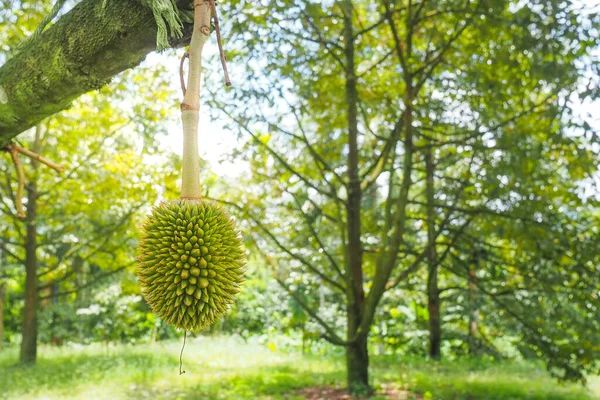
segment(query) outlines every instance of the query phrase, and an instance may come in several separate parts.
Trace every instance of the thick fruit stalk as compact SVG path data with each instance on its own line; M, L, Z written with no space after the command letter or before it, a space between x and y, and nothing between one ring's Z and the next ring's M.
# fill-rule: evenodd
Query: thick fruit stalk
M187 87L181 107L184 137L183 148L182 185L181 199L197 199L201 197L199 177L200 169L198 149L198 135L202 58L202 50L210 34L210 23L211 9L209 1L195 0L194 11L194 27L189 49L189 67Z

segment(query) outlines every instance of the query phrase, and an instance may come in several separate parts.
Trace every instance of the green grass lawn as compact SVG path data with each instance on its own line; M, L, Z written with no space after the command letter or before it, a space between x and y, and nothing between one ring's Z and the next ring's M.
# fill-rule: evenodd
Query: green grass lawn
M344 383L344 361L341 357L310 356L287 352L230 338L197 338L188 341L183 358L186 373L180 376L178 371L180 344L173 342L151 345L67 348L40 347L38 364L29 368L16 365L17 349L0 350L0 397L8 399L250 399L302 399L299 389L320 386L341 387ZM561 385L549 377L542 368L522 363L496 363L469 361L432 363L425 360L404 360L388 357L382 358L374 357L372 361L373 383L378 387L395 387L394 398L411 399L474 399L579 400L600 399L600 382L592 380L587 388L575 385Z

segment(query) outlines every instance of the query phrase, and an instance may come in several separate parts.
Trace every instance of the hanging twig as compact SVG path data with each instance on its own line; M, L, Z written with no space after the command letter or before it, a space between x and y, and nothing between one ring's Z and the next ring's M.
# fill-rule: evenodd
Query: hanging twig
M223 48L222 43L220 31L220 26L218 17L217 13L215 0L209 0L209 2L213 16L213 20L214 22L218 46L222 65L226 84L228 87L232 86L227 70L226 59Z
M179 375L181 375L185 373L185 370L182 370L182 360L183 352L185 347L187 334L187 331L184 331L184 336L183 345L180 354L180 362L179 371Z
M179 69L180 77L180 83L183 95L184 97L186 93L186 88L184 74L184 64L186 59L189 59L189 53L186 51L183 55L180 62L180 71Z

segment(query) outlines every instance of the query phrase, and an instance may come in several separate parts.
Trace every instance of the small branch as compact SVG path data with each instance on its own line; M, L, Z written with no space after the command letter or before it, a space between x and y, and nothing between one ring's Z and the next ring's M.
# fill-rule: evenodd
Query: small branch
M15 204L17 212L17 218L21 219L25 218L22 201L25 182L25 177L23 167L18 156L18 152L30 158L38 161L46 165L60 173L65 168L43 157L39 154L12 143L5 145L2 149L10 154L17 173L18 184L17 193L15 200Z
M42 300L54 297L60 297L75 293L81 290L89 287L94 285L104 279L110 276L120 272L133 265L138 261L134 261L127 264L118 267L112 270L96 275L95 279L92 280L71 290L55 293L48 295L44 296L40 296L39 299Z
M327 41L322 34L321 30L318 27L311 19L310 17L304 9L301 9L301 12L305 20L311 27L316 35L323 46L327 51L342 68L343 69L347 68L342 59L337 55L331 47L334 47L339 50L343 50L342 46L336 43Z
M324 338L333 344L341 345L345 342L335 333L334 329L327 324L323 319L319 317L317 313L309 306L281 279L277 277L275 273L272 274L274 278L284 290L288 292L309 315L320 325L324 328L327 333L323 335Z
M277 127L278 130L287 135L289 135L299 140L305 144L318 166L319 162L325 170L333 174L341 184L345 186L345 183L343 179L326 161L316 150L310 142L307 134L302 122L301 116L303 112L303 107L301 103L299 107L295 106L289 101L281 88L277 89L277 90L281 97L287 104L295 119L302 136L297 135L291 132L289 132L281 128L280 124L271 124ZM332 190L332 192L337 192L337 188L326 178L322 168L318 168L320 173L324 180L328 183ZM296 112L299 108L300 115Z
M386 168L386 166L389 157L395 149L400 137L401 132L403 128L404 119L406 115L406 111L405 110L397 121L393 128L389 138L385 140L384 146L380 153L374 161L361 176L361 190L367 190L372 185Z
M418 92L428 79L432 76L435 69L443 60L446 53L452 46L455 42L475 20L475 13L479 8L482 2L478 0L475 10L471 11L471 17L467 18L466 21L461 20L454 25L454 33L439 51L437 55L431 60L426 60L425 64L415 71L415 75L423 73L415 87ZM459 28L461 23L465 24Z
M220 58L222 64L225 80L226 86L230 87L232 84L229 77L226 62L226 58L223 49L221 36L220 31L220 26L216 8L215 0L209 0L210 7L213 15L213 19L215 27L216 34L218 47L219 48Z
M407 65L406 58L402 46L402 42L396 26L396 24L393 18L393 14L389 0L384 0L383 3L385 10L384 17L388 22L394 41L394 46L396 53L401 65L403 74L407 77L411 75Z
M40 191L38 195L38 199L52 192L56 191L58 187L70 179L73 178L78 170L85 165L89 165L92 161L93 157L97 155L103 151L105 143L110 139L114 137L123 128L131 121L126 122L110 130L107 134L103 135L99 142L93 149L90 145L88 155L84 158L79 161L74 167L68 166L71 167L67 174L65 175L52 186L51 189Z
M325 255L338 274L342 279L345 279L345 276L332 256L327 250L326 247L317 232L311 220L302 208L302 205L294 193L286 189L285 191L293 197L296 204L298 208L297 209L302 215L303 219L305 222L316 241L318 245Z
M13 213L11 208L4 199L3 196L0 196L0 211L4 212L6 215L10 216L14 223L11 230L17 233L19 237L23 240L25 240L25 235L21 229L20 219ZM8 188L9 197L12 199L14 204L14 197L12 192Z
M277 162L286 170L297 177L309 187L323 195L334 200L336 202L344 203L346 202L335 193L331 192L331 190L324 190L305 175L296 170L291 164L286 161L286 157L276 151L270 146L259 138L248 126L244 121L234 116L218 103L217 104L218 109L222 111L225 115L238 124L240 132L245 132L249 134L257 145L261 146L274 157Z
M63 281L74 275L76 271L72 269L59 278L55 279L52 280L37 287L38 291L42 291L51 287L55 284Z
M84 258L84 260L88 260L97 253L106 248L107 244L113 235L142 207L147 203L141 203L134 206L113 225L105 227L99 231L87 241L73 246L58 258L52 267L38 273L38 279L54 271L60 267L61 263L83 249L93 250L87 252L87 254ZM92 244L101 237L105 238L99 243L97 248L93 248Z
M251 214L243 207L235 203L224 200L217 199L206 196L207 199L231 206L241 212L253 221L255 225L265 233L271 241L274 244L282 251L305 266L324 281L330 284L332 288L336 288L340 293L344 293L346 289L343 284L328 276L305 258L293 252L278 240L275 233L271 232L260 220Z
M323 338L333 344L343 346L353 344L357 339L356 337L349 341L345 341L340 338L332 327L328 324L293 291L283 280L279 278L275 270L275 260L266 254L264 250L260 247L255 240L255 246L258 251L266 262L272 267L272 275L273 277L283 289L295 299L304 311L318 323L326 332L321 335Z
M433 246L437 245L436 241L433 241L428 244L412 263L411 265L401 272L399 276L393 281L388 283L386 286L386 291L396 287L398 284L408 278L412 273L416 272L419 268L421 263L424 259ZM442 222L435 236L436 240L441 234L451 219L451 214L448 214ZM441 259L437 263L438 266L445 257L444 254Z
M380 26L387 21L388 16L387 14L383 14L383 16L377 21L371 25L367 27L363 27L361 30L356 32L354 36L356 38L358 38L363 35L375 29ZM400 13L406 10L406 7L398 7L391 11L392 14Z
M183 96L185 96L186 92L186 87L184 75L184 64L186 59L189 59L189 53L186 51L183 55L180 62L180 67L179 71L180 75L180 83L182 91Z
M9 144L5 147L10 151L14 150L28 157L36 160L44 164L60 173L64 171L64 167L51 161L36 153L15 144Z
M442 288L441 287L438 291L438 294L440 294L447 291L454 290L461 290L465 291L468 290L467 288L459 286L450 286Z
M18 256L13 252L6 247L6 242L3 240L4 241L0 242L0 249L18 262L20 263L24 263L25 261L24 259Z
M365 76L369 73L376 68L391 56L393 55L395 50L390 50L382 57L365 70L358 75L358 78L361 78Z

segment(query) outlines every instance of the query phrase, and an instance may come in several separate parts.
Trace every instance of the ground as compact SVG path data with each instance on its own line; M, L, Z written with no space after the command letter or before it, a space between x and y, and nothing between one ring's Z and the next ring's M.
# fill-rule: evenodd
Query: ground
M15 348L0 351L0 398L7 399L267 399L275 400L280 399L352 399L343 391L344 375L344 359L338 356L303 355L296 352L283 351L272 344L267 346L231 338L196 338L188 341L183 358L184 375L179 375L179 360L180 342L138 345L98 346L68 346L61 349L41 346L38 364L32 367L17 366L18 352ZM372 380L378 392L375 399L452 400L587 400L600 399L600 380L591 379L587 388L572 384L561 385L548 376L541 366L519 362L447 361L432 363L425 360L394 357L373 357Z

